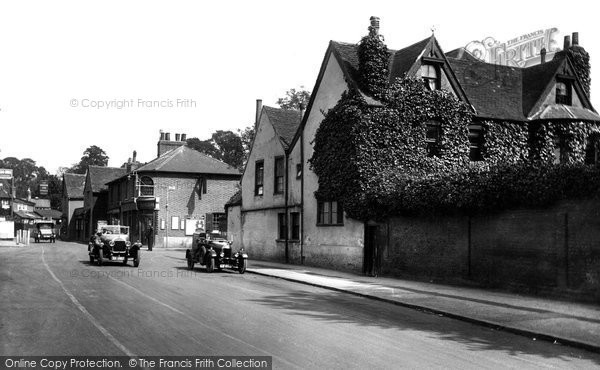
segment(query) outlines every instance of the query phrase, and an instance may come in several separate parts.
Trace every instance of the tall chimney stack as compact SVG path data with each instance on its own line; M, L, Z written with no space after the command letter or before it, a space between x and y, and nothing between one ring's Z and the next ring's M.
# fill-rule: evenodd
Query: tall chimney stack
M567 35L565 36L564 37L564 43L563 50L565 50L565 51L570 48L570 37L571 36Z
M370 19L370 27L368 28L370 35L379 35L380 19L379 17L371 16Z
M546 48L542 48L540 52L540 62L541 64L545 63L546 59Z
M579 45L579 41L578 40L579 36L578 32L573 32L572 35L572 46L576 46Z
M175 135L175 141L180 141L180 135L181 134L177 133Z
M166 141L170 141L170 133L168 132L166 133L165 134L165 139Z
M181 141L186 141L186 138L187 134L183 133L181 135Z
M135 149L133 152L133 160L131 161L136 162L137 152Z
M162 130L158 131L160 132L160 140L164 140L165 139L165 135L163 131Z
M260 116L260 113L262 109L262 101L261 99L257 99L256 102L256 110L255 125L255 129L257 128Z

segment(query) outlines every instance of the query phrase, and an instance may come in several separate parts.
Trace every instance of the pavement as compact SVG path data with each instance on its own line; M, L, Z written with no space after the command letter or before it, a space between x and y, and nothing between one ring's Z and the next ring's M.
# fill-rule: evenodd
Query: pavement
M555 300L509 293L466 287L450 286L392 278L372 277L320 268L263 261L250 261L247 272L272 277L346 293L415 309L529 337L533 340L543 340L584 349L600 354L600 305Z

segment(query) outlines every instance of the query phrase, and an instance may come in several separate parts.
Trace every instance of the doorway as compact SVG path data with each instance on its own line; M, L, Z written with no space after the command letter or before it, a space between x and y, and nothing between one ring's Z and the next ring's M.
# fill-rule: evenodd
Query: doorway
M363 274L370 276L378 276L380 271L379 254L379 247L377 238L378 230L378 226L365 224L365 228L363 268Z

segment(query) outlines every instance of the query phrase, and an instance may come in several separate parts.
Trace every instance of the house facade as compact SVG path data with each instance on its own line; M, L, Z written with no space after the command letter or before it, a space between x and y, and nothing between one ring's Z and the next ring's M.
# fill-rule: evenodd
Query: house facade
M63 215L62 222L63 227L61 231L62 235L71 240L77 240L81 238L81 235L77 235L77 226L73 216L74 216L75 209L84 207L84 192L86 175L81 174L65 173L63 176L63 186L62 211ZM78 230L82 230L80 226Z
M324 266L377 275L381 259L385 257L378 245L383 243L389 223L359 221L346 216L341 201L334 199L318 200L314 194L319 188L319 178L310 168L309 159L313 157L316 132L328 111L337 105L345 92L356 91L368 105L377 106L381 104L376 98L367 93L361 84L358 45L331 41L328 47L307 108L292 140L283 142L265 106L258 113L256 136L242 180L241 202L232 202L227 211L233 216L239 213L239 219L230 219L229 228L238 227L242 245L250 254L262 258ZM556 53L552 60L545 61L545 50L541 50L541 64L523 68L487 64L465 53L444 53L434 35L400 50L388 50L389 82L405 76L422 79L426 89L447 91L471 109L472 120L468 125L467 151L470 162L516 161L537 155L529 142L540 127L561 126L566 122L584 125L600 123L600 117L596 112L566 50L578 47L578 34L573 34L574 46L565 41L565 51ZM569 157L565 149L569 147L571 138L556 130L550 145L555 162L594 162L597 158L597 145L590 134L585 154ZM428 122L421 145L428 155L438 156L434 149L442 143L444 128L440 122ZM493 142L492 135L508 126L520 136L500 143ZM379 20L371 24L370 31L378 34ZM281 157L285 168L282 180L278 166ZM285 183L283 194L277 192L276 185L281 182ZM294 126L295 120L288 117L287 126Z
M176 141L171 141L167 135L161 132L158 147L158 157L152 161L137 168L132 168L108 183L108 206L107 211L109 223L130 226L131 237L151 247L190 247L193 234L198 227L212 231L216 230L225 233L227 225L224 205L236 191L241 175L237 169L186 146L185 137L177 135Z

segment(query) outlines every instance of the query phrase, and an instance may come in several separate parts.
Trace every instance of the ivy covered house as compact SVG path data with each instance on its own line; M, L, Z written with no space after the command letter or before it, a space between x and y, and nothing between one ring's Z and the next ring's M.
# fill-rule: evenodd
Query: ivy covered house
M478 221L471 217L512 209L547 207L555 203L595 192L600 179L594 165L598 158L596 140L600 119L589 100L589 56L578 43L578 35L550 60L545 59L545 50L540 50L541 63L525 69L484 63L459 50L444 53L434 35L400 50L388 49L379 33L379 19L372 16L368 34L357 44L330 41L306 111L298 128L285 153L290 168L297 166L297 172L286 171L285 192L298 195L293 211L299 214L299 236L297 244L283 243L289 261L374 273L424 272L413 267L423 265L430 275L472 277L476 269L468 262L450 260L455 257L471 258L475 230L487 235L489 230L472 228ZM271 225L275 238L288 240L291 229L290 208L284 205L279 223ZM261 250L261 245L250 238L242 238L245 248ZM241 189L255 186L250 179L244 180ZM270 255L280 260L284 253L279 251ZM273 178L263 178L264 183L274 182ZM553 244L561 237L553 234ZM444 234L435 240L436 231ZM244 226L242 201L242 231Z

